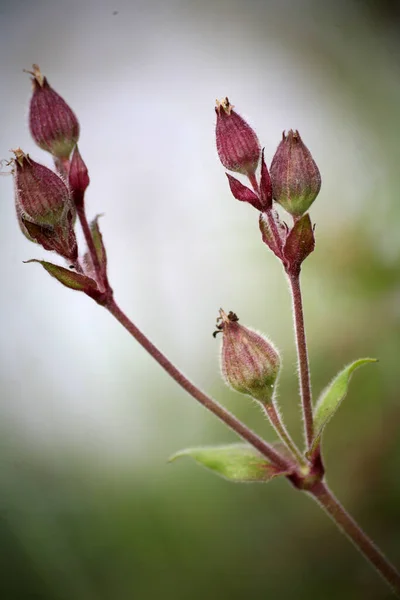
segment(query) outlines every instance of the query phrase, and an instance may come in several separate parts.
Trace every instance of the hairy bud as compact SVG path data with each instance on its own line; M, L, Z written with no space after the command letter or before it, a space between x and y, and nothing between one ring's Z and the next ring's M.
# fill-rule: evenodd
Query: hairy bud
M29 117L30 130L33 137L38 146L49 152L55 157L59 159L67 159L79 139L79 124L77 118L74 113L65 101L50 86L47 80L42 74L38 66L33 64L33 71L29 73L32 75L33 93L30 104Z
M216 333L222 331L223 337L221 355L221 370L227 384L238 392L249 395L265 405L269 404L273 401L274 387L280 370L280 356L272 344L263 336L239 324L237 316L231 312L227 315L221 308Z
M70 194L68 188L60 177L48 168L34 161L20 149L14 151L15 156L14 165L15 200L18 208L17 213L21 215L25 215L31 221L39 225L47 225L54 226L62 220L66 206L70 207Z
M319 193L321 185L321 178L319 170L310 152L303 142L298 132L290 130L287 135L284 133L271 164L270 173L272 183L273 197L288 212L294 217L299 217L307 211Z
M215 109L217 117L216 126L216 141L218 154L222 164L228 170L248 175L254 175L260 159L261 152L261 148L256 134L246 121L233 110L234 107L230 104L228 98L223 99L225 100L218 101Z

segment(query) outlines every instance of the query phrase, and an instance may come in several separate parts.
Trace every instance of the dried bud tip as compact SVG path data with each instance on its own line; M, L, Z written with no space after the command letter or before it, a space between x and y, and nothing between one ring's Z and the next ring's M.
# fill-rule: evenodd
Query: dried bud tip
M221 308L217 323L217 330L215 335L222 330L223 336L221 355L221 370L226 383L235 390L241 393L249 395L264 404L268 404L273 400L274 386L278 376L280 367L280 357L273 345L263 336L239 324L237 315L233 312L225 313Z
M32 71L25 69L23 71L33 76L32 82L34 90L37 84L39 87L43 87L47 82L45 77L44 76L41 72L39 67L37 64L33 64L32 67Z
M216 320L216 331L213 332L213 337L215 338L217 334L222 332L226 323L239 321L239 319L236 314L231 311L227 315L221 307L219 310L219 315Z
M24 164L24 161L30 162L29 155L24 153L21 148L15 148L17 149L12 149L11 152L13 152L15 159L9 162L14 162L17 167L21 167L22 168Z
M216 142L218 154L221 162L225 168L231 171L237 172L250 176L254 174L259 162L261 151L260 145L256 134L246 121L233 110L233 106L226 97L225 99L217 102L215 110L217 116L216 127Z
M222 109L226 113L224 114L230 115L234 107L229 101L228 97L223 98L225 99L220 100L216 99L216 105L215 110L218 115L220 115Z

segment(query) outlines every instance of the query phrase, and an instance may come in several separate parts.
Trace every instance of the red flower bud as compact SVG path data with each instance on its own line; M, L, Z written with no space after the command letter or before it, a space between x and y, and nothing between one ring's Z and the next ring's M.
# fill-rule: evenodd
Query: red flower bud
M249 395L264 404L268 404L272 402L274 391L274 386L278 376L280 367L280 357L273 345L263 336L239 324L237 316L231 312L227 315L221 308L217 330L222 331L223 337L221 356L221 370L227 384L238 392Z
M81 156L77 144L74 149L70 164L69 173L69 183L73 198L76 203L82 201L85 191L89 185L90 181L87 168Z
M274 199L294 217L298 217L307 211L319 193L321 185L321 178L319 170L309 150L303 143L298 131L290 130L287 135L284 133L271 164L270 173Z
M67 159L79 138L79 124L75 115L71 109L67 104L50 86L37 65L33 65L32 77L33 89L33 93L30 104L29 119L30 130L33 137L38 146L47 151L57 158L62 159Z
M69 190L61 178L48 168L32 160L29 156L24 154L20 148L14 151L15 156L14 165L15 198L17 207L17 214L24 215L31 221L39 225L47 225L54 226L62 220L66 207L71 208L70 195Z
M61 221L56 226L40 225L30 221L26 217L22 216L20 220L21 229L28 239L41 245L46 250L55 252L70 262L75 263L78 257L78 250L76 238L73 225L74 219L74 215L72 210L68 210Z
M216 126L216 137L217 149L219 157L223 166L229 170L241 173L247 175L254 175L259 162L261 151L260 145L256 134L243 118L238 115L233 109L234 108L229 102L228 97L221 101L217 101L217 105L215 109L217 117Z

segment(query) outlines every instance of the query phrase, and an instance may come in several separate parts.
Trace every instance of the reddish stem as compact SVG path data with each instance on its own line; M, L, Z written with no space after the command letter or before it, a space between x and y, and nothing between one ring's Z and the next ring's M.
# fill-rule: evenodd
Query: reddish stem
M88 223L85 211L83 193L81 198L74 198L77 214L81 224L82 229L95 271L98 284L100 286L104 289L106 288L107 284L104 280L103 274L96 250L93 239L89 223Z
M275 405L273 401L271 403L262 405L271 424L282 441L295 458L299 465L306 466L306 461L293 441L285 426Z
M180 372L158 348L135 326L119 307L112 297L107 303L106 308L158 363L179 385L201 404L214 414L237 434L252 445L264 456L271 461L277 466L283 470L293 470L293 464L288 461L284 458L271 446L212 398L207 395L198 388Z
M306 440L308 449L310 449L313 441L313 418L312 397L308 356L306 337L305 331L302 298L299 275L289 276L292 294L295 334L298 358L298 362L300 386L305 433Z
M322 482L317 482L309 491L309 493L333 520L336 525L350 540L355 546L373 566L394 591L396 595L400 596L400 574L368 536L361 529L335 497L326 484Z

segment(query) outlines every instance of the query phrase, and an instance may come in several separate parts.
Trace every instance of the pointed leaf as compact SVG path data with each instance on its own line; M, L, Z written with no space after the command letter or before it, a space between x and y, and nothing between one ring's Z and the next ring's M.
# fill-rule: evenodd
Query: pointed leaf
M352 374L357 368L369 363L377 362L377 359L369 358L363 358L355 361L344 368L333 380L322 393L316 405L314 413L314 425L315 431L313 444L309 454L313 455L318 451L323 431L326 425L335 413L347 393L349 384Z
M93 220L90 225L93 240L96 251L97 256L104 275L106 273L107 263L107 258L102 236L98 223L98 219L103 215L97 215Z
M314 249L315 245L314 233L309 214L307 213L297 220L294 225L287 238L284 248L284 255L287 262L287 268L291 275L298 275L300 272L301 264Z
M84 275L49 262L35 259L31 259L25 263L40 263L48 273L59 281L68 288L84 292L90 295L98 291L96 282L92 279Z
M272 207L272 185L268 169L265 162L264 157L264 148L262 149L261 164L260 189L261 202L263 211L270 210Z
M262 211L261 203L259 199L255 193L244 185L238 180L232 176L230 174L226 173L231 191L234 197L240 201L249 203L258 210Z
M262 456L253 448L245 444L234 444L225 446L191 448L179 451L169 459L170 462L178 458L185 456L190 456L198 463L204 466L219 475L231 481L240 482L266 482L278 475L284 475L288 473L271 464L267 459Z

